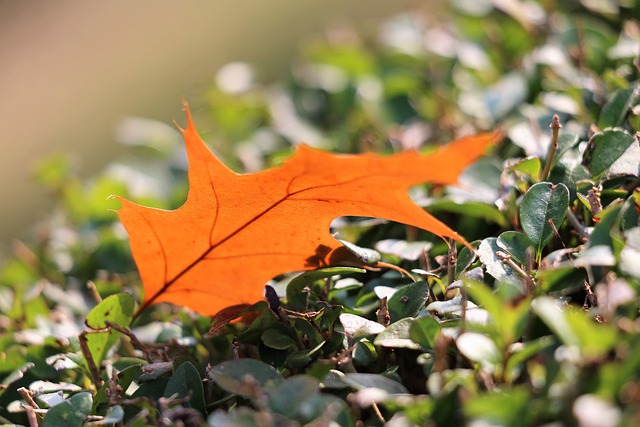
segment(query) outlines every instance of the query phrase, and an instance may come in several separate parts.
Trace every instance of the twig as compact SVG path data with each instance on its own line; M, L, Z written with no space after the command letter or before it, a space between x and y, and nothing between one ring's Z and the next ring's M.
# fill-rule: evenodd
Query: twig
M376 416L381 423L385 423L386 421L383 416L379 408L375 402L372 402L371 404L371 408L372 408Z
M454 280L457 255L455 243L453 239L447 239L447 243L449 248L447 256L447 286L452 284Z
M25 387L21 387L17 389L17 391L26 402L28 406L34 409L40 409L39 405L37 404L33 398L33 392Z
M549 218L547 222L549 225L551 229L560 242L564 249L565 248L566 250L567 247L562 239L562 238L552 218Z
M103 381L101 378L100 372L96 364L92 354L88 346L87 334L93 332L87 331L83 331L78 336L79 340L79 344L82 352L87 362L88 367L92 377L93 377L93 381L97 388L99 388L103 385Z
M88 281L86 285L86 286L94 300L98 303L102 302L102 298L98 291L96 286L94 282L92 281Z
M402 277L408 276L413 282L417 281L408 271L396 265L380 261L377 261L373 266L374 268L378 268L378 267L391 269L396 271L400 273ZM365 270L369 266L364 266Z
M145 355L150 362L153 362L151 355L154 354L160 355L159 351L148 347L144 344L128 329L120 326L109 321L105 321L105 325L110 328L112 328L130 338L134 346L140 349Z
M525 280L525 284L527 288L527 294L532 296L535 284L531 276L526 272L517 264L513 261L511 257L508 253L501 251L497 251L496 255L499 260L500 261L505 264Z
M584 243L588 237L588 234L585 226L582 225L576 216L569 207L567 210L567 219L571 224L578 234L582 242Z
M560 123L558 115L554 115L551 122L550 126L549 126L552 130L552 139L547 158L544 168L540 175L540 181L544 181L548 178L556 152L558 148L559 129L562 127Z
M35 409L32 407L28 405L23 405L24 408L27 415L27 418L29 422L29 427L38 427L38 422Z

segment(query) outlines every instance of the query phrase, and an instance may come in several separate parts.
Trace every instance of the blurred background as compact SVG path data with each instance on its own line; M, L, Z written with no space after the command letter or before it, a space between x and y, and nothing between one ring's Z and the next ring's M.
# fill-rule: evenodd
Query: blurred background
M304 40L316 36L333 25L348 23L365 32L390 15L416 5L416 1L404 0L326 0L322 2L277 0L232 2L183 0L179 3L153 0L94 2L59 0L55 2L24 2L0 0L0 128L2 132L0 170L0 249L4 249L12 239L25 236L33 224L50 210L55 199L33 179L34 168L38 160L56 153L69 153L82 175L93 175L125 149L114 137L116 126L127 116L146 117L171 124L173 120L182 121L181 98L197 98L198 88L210 84L221 66L235 60L253 64L261 80L275 79L288 71L290 59Z

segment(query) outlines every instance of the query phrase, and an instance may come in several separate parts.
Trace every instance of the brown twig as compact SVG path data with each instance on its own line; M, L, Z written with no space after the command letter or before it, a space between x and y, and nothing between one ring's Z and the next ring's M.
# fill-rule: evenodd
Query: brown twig
M100 372L96 364L92 354L88 346L87 334L94 333L90 331L84 331L79 334L79 343L81 351L87 362L88 367L92 377L93 377L93 381L97 388L99 388L103 385L103 381L101 378Z
M128 329L120 326L109 321L105 321L105 325L110 328L112 328L121 333L125 335L130 339L134 346L143 352L147 358L148 362L154 362L152 355L160 355L160 352L158 350L150 348L143 343Z
M499 261L506 265L524 279L527 290L527 295L532 295L535 288L535 284L532 277L517 264L516 264L508 253L501 251L497 251L496 255Z
M23 405L24 408L29 422L29 427L38 427L38 422L36 412L34 408L28 405Z
M544 168L540 175L540 181L544 181L548 178L556 152L558 148L559 129L562 127L560 123L558 115L554 115L551 122L550 126L549 126L552 130L552 139L551 143Z
M447 286L452 284L454 280L455 273L455 269L457 257L457 253L454 239L447 239L447 243L449 248L447 256Z
M24 399L28 406L34 409L40 409L39 405L37 404L33 398L34 393L30 390L24 387L21 387L17 389L18 394L20 394L23 399Z
M582 224L578 219L571 209L572 208L567 208L567 218L569 222L577 232L580 238L582 243L584 243L588 237L588 233L586 227L582 225Z
M377 261L373 266L373 267L378 268L378 267L382 268L386 268L394 270L400 273L402 277L408 277L414 282L418 281L408 272L408 271L396 265L380 261ZM369 266L364 266L365 270Z

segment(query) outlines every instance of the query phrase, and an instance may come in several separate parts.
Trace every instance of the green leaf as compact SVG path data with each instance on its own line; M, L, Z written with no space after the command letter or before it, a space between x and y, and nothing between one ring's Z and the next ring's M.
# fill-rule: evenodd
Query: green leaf
M531 247L531 243L525 235L513 230L504 232L498 236L496 243L498 247L499 247L511 256L516 261L522 265L527 265L527 250Z
M613 203L603 210L599 216L600 220L594 227L589 236L586 246L587 248L603 245L608 246L612 246L613 240L612 235L612 231L616 229L619 220L622 207L620 204Z
M597 126L601 129L618 126L623 123L631 107L633 107L640 98L640 85L636 84L632 84L629 88L616 91L610 96L607 102L601 111Z
M131 295L125 293L121 293L108 297L90 311L86 319L87 326L93 329L105 329L107 321L123 327L128 327L133 317L134 309L134 301ZM113 347L120 337L122 333L110 328L109 330L86 334L87 345L94 361L97 366L100 366L109 350Z
M130 294L120 293L108 297L91 310L87 316L86 321L87 326L93 329L103 329L107 327L105 320L123 327L128 327L132 319L134 310L134 302L133 298Z
M521 172L526 174L532 177L536 177L539 175L541 168L541 160L537 157L531 156L524 158L509 166L509 170Z
M554 184L545 182L535 184L529 188L522 201L520 209L520 220L523 230L533 245L536 251L536 258L539 259L543 248L550 242L554 235L554 233L549 223L550 220L558 230L563 223L569 203L569 189L563 184Z
M584 163L593 175L595 179L602 177L606 171L608 176L617 175L633 175L637 176L639 172L640 154L640 147L635 137L620 129L611 129L595 135L591 140L590 144L584 155Z
M344 313L339 315L339 320L343 327L345 333L355 338L358 338L378 334L385 330L385 327L381 324L350 313Z
M418 318L411 324L409 333L411 340L420 345L425 349L434 349L436 336L441 332L441 327L438 321L434 318L429 316Z
M184 362L178 367L170 378L164 392L164 397L174 397L180 399L190 396L189 406L199 411L203 416L206 415L206 406L202 379L198 371L192 363L188 362Z
M291 352L286 358L286 362L287 366L296 369L304 367L308 365L312 362L315 355L319 353L320 349L328 342L326 341L322 341L313 348L296 351ZM322 371L330 369L330 365L322 365L318 369L318 371ZM306 373L311 374L309 369Z
M388 307L390 316L392 322L406 317L415 317L425 307L425 303L429 295L429 286L427 282L420 281L398 288L388 301Z
M456 261L455 273L455 277L457 277L470 267L476 259L476 254L472 251L465 245L459 252ZM478 241L474 241L476 242L471 242L471 246L475 248L479 245Z
M42 422L42 427L58 427L62 426L69 427L80 427L84 424L84 420L90 413L92 405L92 398L90 392L81 392L67 399L50 409L45 416Z
M315 378L305 375L297 375L266 388L269 397L267 405L272 411L285 416L290 419L299 419L304 405L306 401L319 393L319 381Z
M274 368L258 360L252 359L237 359L223 362L213 367L209 373L210 378L226 391L246 397L255 397L256 386L264 388L267 384L280 382L284 378Z
M266 330L262 332L261 338L262 342L268 347L279 350L285 350L295 346L295 342L292 338L288 336L286 331L282 328L272 328Z
M404 318L390 325L376 337L374 344L383 347L397 348L420 349L420 345L412 340L410 332L411 331L411 327L415 320L414 318Z
M109 408L103 418L97 421L93 421L91 425L107 425L112 426L110 425L118 424L122 422L125 414L123 409L121 405L116 405Z
M510 284L521 285L521 279L516 272L498 258L497 253L502 250L497 243L497 238L491 237L483 240L478 247L477 253L481 262L485 265L487 272L497 280L497 281Z

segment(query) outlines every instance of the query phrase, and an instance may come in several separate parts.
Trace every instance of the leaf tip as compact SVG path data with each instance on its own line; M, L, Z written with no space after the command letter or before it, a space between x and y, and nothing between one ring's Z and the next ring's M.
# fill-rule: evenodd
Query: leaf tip
M195 126L193 120L193 119L189 105L185 98L183 98L182 101L183 110L185 114L187 121L187 125L184 129L176 123L176 125L180 130L183 134L184 134L189 131L195 131Z

